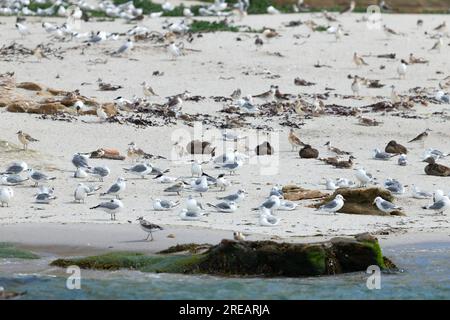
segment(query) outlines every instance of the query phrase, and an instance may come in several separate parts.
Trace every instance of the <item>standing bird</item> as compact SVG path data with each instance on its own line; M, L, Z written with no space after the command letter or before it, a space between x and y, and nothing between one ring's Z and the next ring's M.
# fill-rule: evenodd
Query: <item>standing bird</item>
M31 178L35 183L35 187L37 187L40 182L42 182L56 179L56 177L50 177L45 174L34 170L30 168L26 170L30 179Z
M203 173L202 167L198 160L194 160L192 163L191 168L191 172L193 178L195 176L200 177Z
M433 204L421 207L424 209L428 209L433 210L438 213L441 214L443 214L445 210L446 210L450 209L450 199L446 196L442 196L439 200L434 202Z
M20 34L22 38L25 37L25 36L30 34L30 32L27 27L28 26L24 26L26 25L20 23L16 23L15 26L16 28Z
M344 200L345 200L343 196L339 194L337 194L335 198L331 201L319 207L317 210L324 211L336 214L336 212L340 210L344 205Z
M400 103L402 102L401 97L400 97L395 89L395 87L393 84L391 87L391 102L394 104Z
M405 79L406 77L406 72L408 63L403 59L401 59L401 63L400 64L397 68L397 74L398 74L400 79Z
M377 208L381 211L385 213L390 213L394 211L401 210L402 208L398 206L397 206L390 202L383 199L383 198L379 196L374 199L373 203L376 204Z
M152 172L153 168L151 164L149 163L140 163L142 164L137 164L134 166L130 168L123 168L124 171L135 175L139 176L144 179L146 175L150 174Z
M206 176L203 176L191 182L191 186L194 191L199 193L202 198L203 194L203 193L207 192L209 188L208 185Z
M164 192L175 193L178 195L184 190L184 182L178 182L173 185L165 189L164 188Z
M96 110L96 114L100 120L101 121L103 122L107 120L108 119L108 115L107 114L104 110L103 107L99 106Z
M110 173L110 169L105 165L101 166L97 166L91 169L88 169L87 172L93 176L98 178L99 180L99 181L103 182L103 179L109 175Z
M359 94L361 87L358 76L355 76L351 86L352 91L354 96L359 96Z
M112 199L112 200L98 204L99 205L89 208L92 209L99 209L111 215L111 220L116 220L116 213L120 212L123 208L124 207L123 202L117 199Z
M113 185L109 188L107 192L101 194L101 196L110 195L115 195L117 199L120 199L120 195L126 188L126 181L124 178L120 177L119 177Z
M440 38L437 40L433 46L429 51L438 50L436 51L441 52L441 50L444 44L442 37L438 37Z
M77 154L74 154L72 160L72 164L77 168L90 168L89 164L88 163L88 156L84 154L79 153L75 153Z
M368 65L364 59L355 52L354 51L353 59L354 63L359 67L363 65Z
M76 188L74 192L74 201L79 203L83 202L84 203L86 198L90 195L92 195L94 190L96 189L93 190L89 187L86 185L82 183L79 183Z
M289 143L291 144L292 150L293 151L295 151L298 147L303 146L304 146L304 144L295 133L293 128L292 127L289 131L288 138Z
M417 142L422 141L420 142L424 142L425 138L428 136L428 132L429 132L432 130L427 128L424 132L420 133L419 135L412 139L413 140L408 141L408 143Z
M113 53L113 55L121 55L125 53L127 53L132 50L132 49L134 45L131 39L128 39L120 48Z
M0 201L1 207L4 207L5 203L8 208L11 200L14 196L14 192L12 188L10 187L1 187L0 190Z
M28 150L28 144L31 142L36 142L40 141L32 137L28 134L20 130L20 131L17 132L18 138L18 139L23 146L24 151L25 150Z
M373 181L374 179L371 174L366 172L363 168L358 168L360 169L355 169L355 175L360 184L361 187L365 186L369 183Z
M139 221L141 229L148 233L148 235L146 239L144 240L148 240L148 239L151 235L151 240L149 241L153 241L154 240L153 235L152 233L157 231L160 230L164 230L162 227L152 223L146 220L141 216L136 220Z
M141 84L143 91L144 96L148 97L153 96L158 96L154 91L152 87L149 85L148 85L146 81L145 81L141 83Z
M172 57L172 60L174 60L181 55L182 55L181 49L173 42L171 42L168 47L168 51Z

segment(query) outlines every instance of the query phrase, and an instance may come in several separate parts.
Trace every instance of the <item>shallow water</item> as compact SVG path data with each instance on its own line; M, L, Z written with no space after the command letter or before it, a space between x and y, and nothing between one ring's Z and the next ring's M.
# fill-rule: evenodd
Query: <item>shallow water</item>
M48 262L54 257L48 257L40 260L20 261L0 260L0 285L11 291L27 291L24 299L398 299L450 299L450 243L428 243L386 248L383 253L392 259L403 271L398 273L381 275L381 289L369 290L366 285L368 274L362 272L336 276L322 277L265 279L259 278L226 278L206 276L191 276L168 274L156 274L126 271L106 272L82 270L81 290L67 290L66 285L67 274L61 269L48 267Z

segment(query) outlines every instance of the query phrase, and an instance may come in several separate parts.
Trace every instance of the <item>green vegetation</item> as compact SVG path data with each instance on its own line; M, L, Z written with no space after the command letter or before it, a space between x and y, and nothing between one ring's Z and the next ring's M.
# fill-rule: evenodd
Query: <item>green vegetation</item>
M381 248L378 242L364 241L363 240L363 245L370 248L373 251L374 255L376 258L377 265L382 269L386 269L386 267L384 257L383 257Z
M190 26L190 31L194 33L201 32L216 32L221 31L236 32L240 32L239 28L235 26L231 26L222 21L216 22L218 21L212 21L214 22L199 20L194 20Z
M59 259L51 262L51 266L66 267L72 265L76 265L83 269L108 270L116 270L123 269L138 270L143 272L170 273L184 273L191 270L193 265L201 262L204 257L203 255L185 255L163 256L151 256L135 252L128 252L114 252L102 255L68 259Z
M6 258L27 259L39 259L39 256L29 251L20 249L17 249L13 244L9 243L0 243L0 258Z

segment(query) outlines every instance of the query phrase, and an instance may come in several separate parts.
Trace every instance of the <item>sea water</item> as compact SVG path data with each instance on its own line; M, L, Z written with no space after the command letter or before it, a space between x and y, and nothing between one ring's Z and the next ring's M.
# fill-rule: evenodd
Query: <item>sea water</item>
M66 285L68 274L62 269L47 266L50 259L28 260L0 260L0 285L10 291L27 292L22 299L224 299L228 300L237 299L450 299L450 243L424 243L384 248L384 255L391 258L402 271L390 274L381 273L380 289L369 289L366 283L370 274L362 272L333 276L294 278L229 278L210 276L199 276L145 273L125 270L110 272L81 270L80 289L69 290Z

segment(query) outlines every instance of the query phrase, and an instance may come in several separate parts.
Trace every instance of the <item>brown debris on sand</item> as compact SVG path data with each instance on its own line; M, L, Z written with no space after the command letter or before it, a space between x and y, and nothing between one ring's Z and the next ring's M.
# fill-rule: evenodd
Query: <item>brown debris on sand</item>
M394 211L389 214L381 211L373 204L374 199L379 196L386 200L391 202L394 201L394 197L388 190L379 188L371 187L373 188L339 188L331 195L322 200L320 203L313 205L313 207L318 208L322 205L334 199L336 195L340 194L345 198L344 205L338 212L340 213L368 215L381 215L402 216L406 215L400 211Z
M301 187L294 185L285 185L287 186L283 186L282 190L284 198L284 199L292 201L304 200L309 199L315 199L327 197L329 195L326 193L324 193L318 190L313 190L305 189Z

